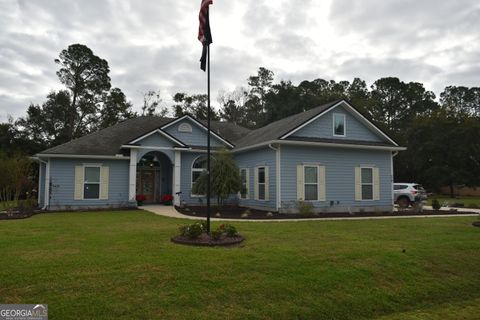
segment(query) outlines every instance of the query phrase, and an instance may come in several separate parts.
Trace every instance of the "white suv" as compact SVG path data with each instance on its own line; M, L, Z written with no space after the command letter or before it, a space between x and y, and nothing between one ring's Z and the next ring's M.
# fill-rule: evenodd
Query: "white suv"
M400 206L400 207L405 208L416 203L427 199L427 194L424 188L420 184L414 183L393 183L394 193L394 202Z

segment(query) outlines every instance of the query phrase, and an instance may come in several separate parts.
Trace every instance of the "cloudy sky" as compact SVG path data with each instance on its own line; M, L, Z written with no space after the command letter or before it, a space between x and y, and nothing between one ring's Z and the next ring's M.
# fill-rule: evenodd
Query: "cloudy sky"
M246 78L255 73L260 65L275 71L276 80L289 79L296 83L302 80L324 79L347 80L359 77L370 83L383 76L396 76L405 81L420 81L438 95L446 85L480 86L480 2L476 0L458 0L452 1L424 0L321 0L268 1L264 0L215 0L211 10L211 22L214 43L212 49L212 91L215 97L220 89L230 90L246 83ZM30 103L42 103L49 91L62 88L55 74L57 66L53 61L61 50L74 43L82 43L91 48L95 54L107 60L111 70L112 85L121 88L138 109L147 90L159 90L167 106L174 92L205 93L205 74L198 69L201 44L197 41L199 0L0 0L0 121L6 121L7 115L22 116Z

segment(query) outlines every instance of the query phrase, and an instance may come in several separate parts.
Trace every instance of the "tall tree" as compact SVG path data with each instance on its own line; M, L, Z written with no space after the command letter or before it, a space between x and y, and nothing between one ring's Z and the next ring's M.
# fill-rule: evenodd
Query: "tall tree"
M230 92L221 91L218 96L217 100L220 105L219 115L222 120L240 125L247 125L245 103L247 99L247 93L246 89L240 87Z
M161 98L160 91L156 91L150 90L144 93L144 100L142 108L142 116L146 115L151 116L155 115L158 116L162 117L166 117L169 113L167 108L161 106L162 99Z
M185 93L176 93L173 97L175 104L172 106L174 111L174 116L179 117L183 115L188 114L194 117L199 120L206 120L208 111L207 102L207 95L203 94L199 94L189 95ZM215 110L211 108L211 120L218 120L219 118Z
M101 105L99 109L99 116L97 125L97 129L101 129L106 128L124 120L135 117L136 115L132 110L132 105L127 99L124 93L118 88L113 88L109 91L104 93L102 97L102 101Z
M263 67L260 67L257 72L257 75L248 77L248 81L249 89L248 98L245 104L248 122L248 127L259 127L265 124L265 113L266 97L271 88L273 83L274 73L271 71Z
M94 113L96 103L103 94L110 89L109 65L107 61L93 54L92 50L86 46L81 44L73 44L66 49L62 50L58 59L55 59L55 63L59 64L60 68L57 73L61 83L65 85L70 92L71 97L72 97L68 114L67 129L67 138L70 140L79 135L83 134L89 124L87 120L92 120L91 114Z
M440 100L442 107L447 109L455 113L459 114L470 115L474 115L480 117L480 87L474 87L470 88L462 86L447 86L444 90L440 95Z

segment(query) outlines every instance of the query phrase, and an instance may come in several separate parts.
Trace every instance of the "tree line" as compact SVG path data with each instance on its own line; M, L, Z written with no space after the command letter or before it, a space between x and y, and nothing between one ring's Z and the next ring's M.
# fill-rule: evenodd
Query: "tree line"
M338 99L346 99L407 150L399 153L394 159L396 181L420 182L432 189L447 185L452 187L456 185L480 186L480 87L448 86L440 93L439 99L420 82L405 82L395 77L380 78L368 86L364 80L355 77L351 82L319 79L302 81L297 86L288 80L274 81L274 72L261 66L255 75L248 77L246 84L231 91L220 91L216 99L217 107L212 113L212 119L230 122L253 129L283 118ZM141 112L133 112L133 105L119 88L112 87L108 62L97 56L85 45L73 44L61 52L55 62L59 67L57 75L65 89L50 92L42 104L30 104L25 116L0 124L0 146L6 154L22 153L31 154L113 125L126 119L146 115L169 116L177 117L189 113L199 119L207 119L207 96L203 94L175 93L172 98L173 103L170 107L163 105L159 91L145 91Z

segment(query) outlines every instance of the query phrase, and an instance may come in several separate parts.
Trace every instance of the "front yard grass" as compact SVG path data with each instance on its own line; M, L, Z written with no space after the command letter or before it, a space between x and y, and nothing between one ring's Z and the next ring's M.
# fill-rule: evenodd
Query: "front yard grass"
M476 208L480 208L480 197L468 196L451 198L451 197L443 195L438 195L436 196L432 196L427 199L427 205L431 205L433 199L437 199L442 206L445 207L454 204L462 203L466 207Z
M176 245L170 242L170 236L176 234L178 226L187 221L157 216L143 211L121 211L115 212L61 213L42 214L23 220L0 221L0 303L48 303L50 319L363 319L369 318L392 319L478 319L480 314L480 229L470 226L477 217L295 222L234 222L238 229L247 239L241 248L205 248Z

